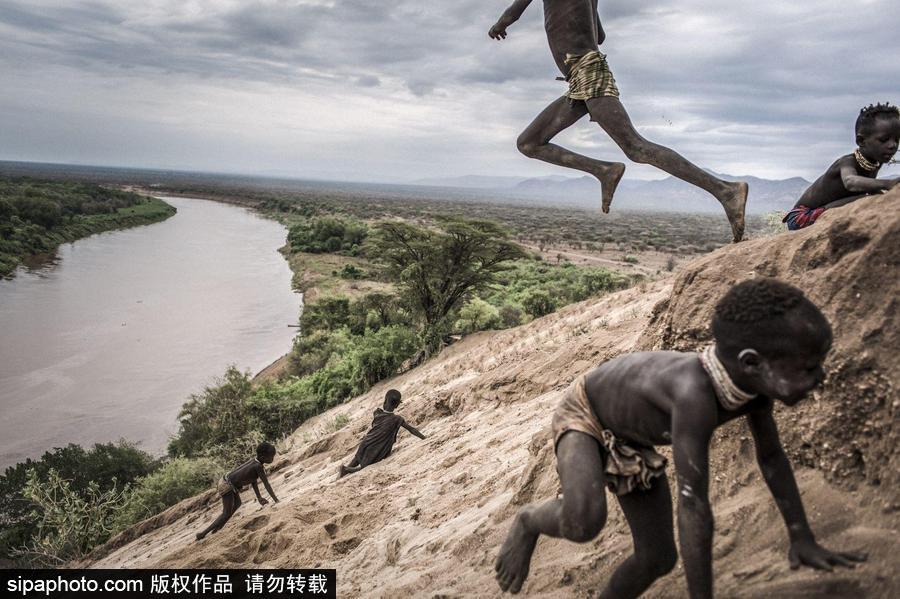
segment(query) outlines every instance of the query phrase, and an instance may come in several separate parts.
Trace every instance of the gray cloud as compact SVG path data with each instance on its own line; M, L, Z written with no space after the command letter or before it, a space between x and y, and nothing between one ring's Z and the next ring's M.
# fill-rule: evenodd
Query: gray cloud
M491 171L541 174L566 172L521 158L514 150L515 135L550 101L563 92L543 34L541 3L535 0L502 43L488 39L487 32L507 3L469 0L440 4L409 0L378 3L367 0L202 0L191 2L160 0L137 5L115 2L7 1L0 5L0 69L7 83L0 92L0 114L8 115L28 104L31 116L14 127L0 119L3 159L52 159L58 143L45 147L48 121L62 134L72 135L71 122L94 122L99 113L113 114L119 126L153 146L153 130L176 123L196 140L216 140L209 160L220 160L223 171L247 168L243 147L271 148L275 168L296 168L298 176L342 170L324 159L365 153L348 178L414 178L402 168L403 160L416 155L426 171L431 156L436 174ZM768 0L737 6L714 0L665 0L649 4L613 0L601 2L609 59L635 124L647 135L718 171L736 167L772 174L813 176L852 144L852 121L860 105L876 100L898 101L892 59L898 54L897 17L888 0L867 1L865 10L833 0L809 0L801 6ZM595 126L586 122L560 136L560 141L587 152L615 155L617 151ZM104 153L101 143L81 138L70 143L97 161L146 160L151 151ZM157 146L161 161L174 160L190 168L195 152L173 157L171 146ZM293 146L286 131L304 130ZM872 27L872 16L881 14L881 27Z

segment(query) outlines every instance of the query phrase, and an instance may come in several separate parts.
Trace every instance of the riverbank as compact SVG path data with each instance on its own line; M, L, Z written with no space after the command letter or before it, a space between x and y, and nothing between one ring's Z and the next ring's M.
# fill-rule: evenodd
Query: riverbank
M160 199L94 185L36 181L29 179L0 178L0 277L7 278L12 276L19 265L52 253L61 245L98 233L160 222L174 215L177 209Z

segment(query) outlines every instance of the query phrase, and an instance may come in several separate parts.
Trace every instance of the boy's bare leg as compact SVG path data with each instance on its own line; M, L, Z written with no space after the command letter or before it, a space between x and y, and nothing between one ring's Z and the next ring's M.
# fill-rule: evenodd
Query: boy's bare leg
M563 537L572 541L582 543L594 539L605 523L607 513L605 491L604 459L597 441L588 435L577 431L569 431L562 436L557 447L558 470L564 497L551 500L539 505L533 504L524 507L517 515L495 563L496 577L502 590L517 593L521 588L529 572L530 561L539 535L544 534L553 537Z
M687 160L673 150L646 140L636 131L624 107L618 98L609 96L589 99L586 103L592 119L598 123L623 151L629 159L635 162L650 164L682 180L704 189L713 195L723 206L732 229L734 241L742 240L745 225L744 218L748 188L747 184L742 182L729 182L721 180L704 171Z
M233 491L222 496L223 508L222 514L219 515L214 522L201 532L195 536L198 541L203 539L207 534L216 532L223 527L226 522L231 518L241 504L240 497Z
M342 464L339 467L339 473L338 477L339 479L349 474L357 472L363 467L360 465L355 466L351 465L346 466Z
M667 477L663 475L655 480L651 489L645 492L637 491L617 497L631 529L635 552L617 568L605 589L600 595L600 599L621 599L637 597L642 593L658 578L669 572L675 565L677 557L672 516L672 502Z
M587 114L587 108L584 102L578 101L572 103L564 96L552 103L540 113L530 125L522 132L517 141L517 147L524 155L557 165L583 171L596 177L601 182L602 212L607 213L617 186L625 170L625 164L614 162L606 162L581 155L554 144L549 143L551 139Z

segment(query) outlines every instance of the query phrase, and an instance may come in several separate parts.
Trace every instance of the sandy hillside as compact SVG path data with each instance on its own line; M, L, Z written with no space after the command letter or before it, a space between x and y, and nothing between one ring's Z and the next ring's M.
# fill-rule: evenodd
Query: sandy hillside
M836 341L825 389L794 410L779 411L783 441L794 462L809 517L821 543L832 548L870 551L870 561L857 569L827 573L788 570L786 536L781 519L756 469L751 441L743 423L731 423L714 438L712 494L717 530L714 550L717 594L722 597L900 597L900 508L897 433L899 347L897 290L900 258L899 192L829 212L808 230L726 247L687 265L673 282L660 282L577 304L517 329L470 336L427 363L301 426L293 436L284 458L275 463L271 480L282 503L262 508L250 500L221 532L195 544L193 534L218 514L220 504L208 493L181 503L97 549L88 564L97 567L336 567L340 596L486 597L500 595L493 580L493 559L519 504L552 496L558 490L548 424L561 392L577 374L616 354L638 348L697 349L708 339L707 324L712 303L734 282L758 275L776 275L801 286L820 304L835 327ZM585 597L598 590L631 548L626 525L613 500L608 526L595 541L582 545L542 538L535 554L531 575L523 590L527 596ZM337 463L348 460L388 385L403 390L406 400L399 411L429 437L423 442L402 431L392 457L336 483ZM681 567L650 589L648 597L685 596ZM337 414L349 415L350 424L336 433L326 433Z

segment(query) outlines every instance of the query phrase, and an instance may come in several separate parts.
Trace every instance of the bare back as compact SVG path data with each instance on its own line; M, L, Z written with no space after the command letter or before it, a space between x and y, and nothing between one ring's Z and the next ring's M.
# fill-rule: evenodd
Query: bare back
M598 49L599 22L598 15L597 0L544 0L544 21L550 49L557 66L564 75L568 75L568 67L565 63L566 54L581 55Z
M842 178L842 169L851 168L856 172L857 176L875 180L878 171L867 171L860 168L852 153L838 159L813 183L806 189L794 206L805 206L809 208L817 208L842 199L858 195L860 192L851 192L846 188Z
M233 470L227 475L229 480L235 485L239 487L243 487L255 482L260 478L260 474L264 472L262 464L255 459L250 459Z
M725 411L719 404L713 387L696 353L666 352L641 352L624 355L604 363L586 375L585 388L590 403L601 424L620 438L644 445L668 445L672 443L672 421L675 410L679 408L695 411L700 404L716 426L757 409L766 408L770 402L761 398L750 402L737 411Z

